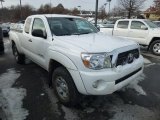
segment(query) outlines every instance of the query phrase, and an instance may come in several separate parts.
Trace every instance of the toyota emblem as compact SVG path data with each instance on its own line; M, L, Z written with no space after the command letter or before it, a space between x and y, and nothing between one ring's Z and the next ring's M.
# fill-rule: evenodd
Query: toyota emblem
M129 53L127 59L128 63L132 63L134 59L134 55L131 53Z

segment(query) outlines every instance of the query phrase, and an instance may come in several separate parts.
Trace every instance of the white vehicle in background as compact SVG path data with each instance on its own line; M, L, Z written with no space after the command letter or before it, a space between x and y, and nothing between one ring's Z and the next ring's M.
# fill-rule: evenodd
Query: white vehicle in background
M114 27L113 29L111 28L108 28L108 30L106 29L105 33L107 34L111 34L111 35L124 38L131 39L135 41L141 45L143 46L147 46L150 51L154 54L156 55L160 55L160 29L157 25L150 21L145 19L121 19L116 22ZM112 32L111 31L111 29L112 29Z
M11 29L9 38L12 44L13 53L17 62L23 64L26 56L49 72L49 82L51 86L53 86L55 92L60 101L65 105L69 106L74 105L78 102L80 98L80 94L89 95L105 95L110 94L124 87L137 78L143 71L143 58L140 54L139 46L136 42L114 37L105 35L99 32L94 26L84 19L80 17L64 15L51 15L39 15L29 16L26 20L23 31Z
M97 24L97 26L100 31L100 32L104 33L108 35L111 35L114 27L114 24Z
M160 27L160 21L152 21L159 27Z

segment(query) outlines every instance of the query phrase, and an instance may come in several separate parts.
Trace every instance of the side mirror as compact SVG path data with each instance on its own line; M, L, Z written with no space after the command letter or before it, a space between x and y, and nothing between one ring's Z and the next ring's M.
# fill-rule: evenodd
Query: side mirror
M148 27L144 25L142 25L141 28L143 30L148 30Z
M46 39L47 37L46 33L42 30L40 29L36 29L32 31L32 35L36 37L40 37Z

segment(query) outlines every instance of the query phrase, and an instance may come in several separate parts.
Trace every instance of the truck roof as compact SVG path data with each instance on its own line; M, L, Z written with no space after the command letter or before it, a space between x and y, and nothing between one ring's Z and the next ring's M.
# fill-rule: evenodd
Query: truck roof
M59 14L39 14L37 15L31 15L30 17L42 16L49 17L59 17L72 18L81 18L83 17L69 15Z
M144 21L148 19L146 19L120 19L117 21L128 20L135 20Z

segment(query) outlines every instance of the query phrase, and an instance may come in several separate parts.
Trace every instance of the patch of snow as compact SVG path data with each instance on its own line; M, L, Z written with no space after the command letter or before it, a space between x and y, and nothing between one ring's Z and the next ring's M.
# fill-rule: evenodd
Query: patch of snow
M46 94L42 93L39 95L43 96Z
M144 63L146 64L148 64L153 63L151 61L146 58L144 58Z
M145 68L155 65L156 65L156 63L153 63L145 65Z
M110 120L158 120L158 116L157 118L158 115L155 114L157 113L148 109L137 105L133 105L125 104L120 100L119 99L119 103L111 107L112 108L108 111L115 112L115 114L113 118L109 119Z
M64 118L67 120L80 120L80 119L77 114L76 111L71 109L64 106L62 106L62 110L63 110L65 114Z
M7 72L1 75L0 76L0 107L2 107L6 114L7 119L10 120L22 120L26 119L27 114L28 116L28 111L26 109L22 108L23 103L22 101L26 95L26 90L22 88L16 89L18 88L12 88L12 86L20 76L20 73L16 72L14 69L11 69L7 70Z
M27 115L28 115L28 111L23 108L22 107L23 103L22 101L26 95L26 90L21 88L19 89L11 88L7 88L9 89L3 89L2 92L3 96L6 100L7 105L6 103L5 107L6 105L6 109L4 110L8 119L9 120L25 120Z
M141 75L135 80L128 85L127 88L129 88L133 89L137 92L139 93L137 94L144 95L146 96L147 95L145 91L143 89L139 84L139 82L143 81L145 79L145 75L143 74Z
M87 108L83 110L87 113L92 113L96 110L93 108Z
M8 72L3 74L0 76L0 89L4 89L9 88L15 83L16 79L18 79L20 77L20 73L17 73L14 69L10 69L6 71Z

